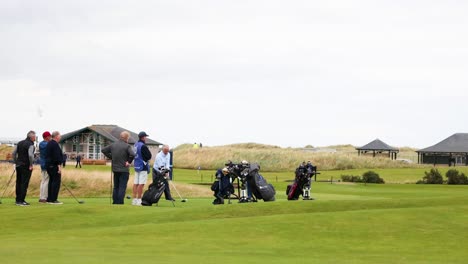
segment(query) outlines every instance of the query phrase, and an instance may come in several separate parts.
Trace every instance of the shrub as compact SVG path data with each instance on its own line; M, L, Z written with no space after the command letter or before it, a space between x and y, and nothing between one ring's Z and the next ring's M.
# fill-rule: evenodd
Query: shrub
M362 180L360 176L346 175L341 175L341 178L343 182L362 182Z
M433 169L430 170L430 172L425 171L425 175L422 180L422 183L427 184L443 184L443 178L441 174L438 170L433 168Z
M376 172L372 171L367 171L369 172L365 172L362 177L362 182L369 183L373 183L382 184L386 182L381 178L380 177Z
M447 184L451 184L455 185L460 184L468 184L468 177L463 173L460 174L458 170L454 169L449 169L451 170L447 171L446 175L447 179L448 177Z

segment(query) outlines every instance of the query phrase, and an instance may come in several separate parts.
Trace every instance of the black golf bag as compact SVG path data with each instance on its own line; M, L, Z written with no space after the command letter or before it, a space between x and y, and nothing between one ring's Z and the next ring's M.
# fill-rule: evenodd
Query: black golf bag
M312 166L309 162L308 164L302 164L297 168L295 172L296 176L293 184L287 186L286 194L287 194L289 200L298 200L300 195L302 195L304 200L314 200L310 197L311 181L312 176L316 174L316 166Z
M256 163L251 163L249 169L249 173L247 177L247 181L249 188L256 199L262 199L266 202L275 201L275 196L276 192L273 185L269 184L263 176L259 174L260 166Z
M165 178L164 179L164 174L156 173L155 176L153 183L149 185L148 190L143 193L141 205L144 206L152 206L152 204L157 204L159 201L161 197L164 192L167 182Z
M224 204L224 199L229 199L230 195L234 193L234 188L231 181L231 177L229 175L225 175L223 174L221 169L218 169L216 173L216 179L213 183L211 187L211 189L214 193L214 197L216 198L213 202L213 204Z

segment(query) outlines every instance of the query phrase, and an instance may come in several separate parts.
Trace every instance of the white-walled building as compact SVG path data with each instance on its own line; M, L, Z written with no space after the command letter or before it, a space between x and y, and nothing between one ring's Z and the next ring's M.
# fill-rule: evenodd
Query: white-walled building
M120 133L127 130L130 134L129 144L134 145L138 140L138 134L129 130L120 127L116 125L92 125L63 135L60 143L63 151L67 154L69 159L74 159L79 154L85 159L102 160L106 159L101 150L105 147L119 140ZM151 152L154 159L160 148L163 144L154 140L147 138L146 144Z

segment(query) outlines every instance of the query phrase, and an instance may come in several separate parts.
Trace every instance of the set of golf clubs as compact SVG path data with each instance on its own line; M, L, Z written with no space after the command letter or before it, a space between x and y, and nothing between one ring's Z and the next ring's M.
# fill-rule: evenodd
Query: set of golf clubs
M173 185L172 186L181 200L181 202L186 202L189 200L187 199L182 197L178 191L175 184L171 181L168 181L168 182ZM113 178L111 173L111 195L112 197L112 192L113 188L112 184L112 180ZM125 198L130 199L131 199L131 196L128 196ZM172 201L173 207L175 207L174 201Z
M2 204L2 200L13 179L13 177L16 171L16 169L14 169L4 190L3 191L1 196L0 197L0 204ZM75 200L76 202L80 204L84 204L85 202L82 200L78 200L71 190L70 191L69 187L62 182L61 183L64 188L65 186L65 188Z

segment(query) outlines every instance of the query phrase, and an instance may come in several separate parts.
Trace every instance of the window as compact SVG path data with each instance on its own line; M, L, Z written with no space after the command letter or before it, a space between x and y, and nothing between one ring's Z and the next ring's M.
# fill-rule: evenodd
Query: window
M77 152L77 145L73 144L72 147L72 152Z
M95 153L96 159L102 159L101 150L101 145L96 145L96 155Z
M95 148L94 144L93 146L89 146L88 150L89 150L88 157L89 159L93 159L95 158L95 154L94 152Z
M94 144L95 142L95 135L96 134L93 133L89 134L89 142L90 144Z

